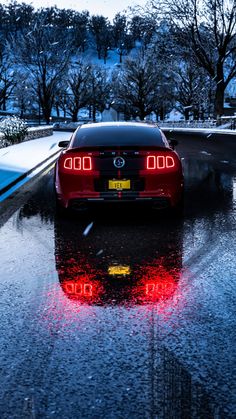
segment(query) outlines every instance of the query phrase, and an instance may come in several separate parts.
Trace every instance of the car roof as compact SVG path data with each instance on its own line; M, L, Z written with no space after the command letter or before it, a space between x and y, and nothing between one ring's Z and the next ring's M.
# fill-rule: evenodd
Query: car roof
M169 146L167 141L162 131L158 128L156 124L149 124L142 122L103 122L99 123L92 123L81 125L75 132L72 138L71 148L84 147L91 147L126 146L144 146L167 147Z
M81 128L85 128L92 127L96 128L97 127L116 126L146 126L144 127L153 126L158 126L154 123L150 124L145 122L133 121L110 121L106 122L92 122L85 124L81 125Z

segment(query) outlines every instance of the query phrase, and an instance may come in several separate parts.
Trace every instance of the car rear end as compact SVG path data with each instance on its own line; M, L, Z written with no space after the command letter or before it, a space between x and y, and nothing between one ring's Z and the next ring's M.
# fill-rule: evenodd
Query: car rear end
M109 202L151 201L161 207L175 207L180 202L183 192L183 177L181 163L177 153L169 147L168 143L163 134L156 126L150 127L146 124L133 124L123 123L121 124L93 124L88 128L80 128L80 135L78 140L78 130L74 135L68 148L61 153L56 166L56 191L58 199L63 207L75 207L83 201Z

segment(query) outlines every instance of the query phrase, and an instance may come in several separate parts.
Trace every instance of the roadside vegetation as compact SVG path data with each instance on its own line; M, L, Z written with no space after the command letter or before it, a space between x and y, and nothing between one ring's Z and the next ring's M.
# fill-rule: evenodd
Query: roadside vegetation
M11 117L9 117L3 118L0 122L0 133L4 134L0 137L0 148L19 143L25 140L26 136L27 136L28 130L27 123L21 119L15 116Z

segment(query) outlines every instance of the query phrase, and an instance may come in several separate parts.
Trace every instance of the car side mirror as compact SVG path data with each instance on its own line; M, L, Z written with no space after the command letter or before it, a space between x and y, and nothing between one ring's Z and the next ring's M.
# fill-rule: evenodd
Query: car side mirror
M172 138L169 142L171 149L172 147L173 151L178 144L178 141L173 139Z
M69 142L69 140L63 140L65 141L60 141L58 144L59 147L66 148L68 146Z

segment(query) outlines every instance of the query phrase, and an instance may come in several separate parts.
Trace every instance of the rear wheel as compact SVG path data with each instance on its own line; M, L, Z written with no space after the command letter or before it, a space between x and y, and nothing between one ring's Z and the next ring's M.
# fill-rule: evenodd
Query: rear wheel
M69 209L64 207L63 206L57 196L56 197L56 212L57 216L62 217L66 217L69 213Z

